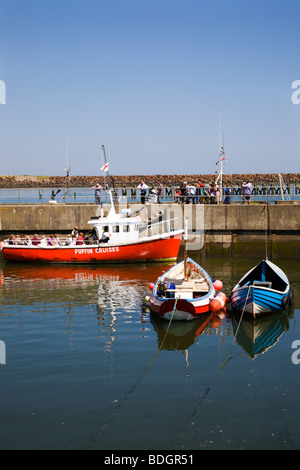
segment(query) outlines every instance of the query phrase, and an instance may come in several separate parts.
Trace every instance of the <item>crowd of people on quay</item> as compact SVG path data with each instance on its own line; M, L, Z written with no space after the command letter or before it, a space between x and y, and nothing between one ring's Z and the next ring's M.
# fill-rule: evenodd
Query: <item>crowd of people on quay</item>
M176 187L174 190L173 202L180 204L231 204L232 196L232 187L228 182L223 189L223 194L221 194L220 186L217 182L212 184L206 183L204 184L200 182L196 185L192 185L184 181L181 185ZM157 187L150 188L143 180L137 187L140 193L140 198L141 204L154 203L162 204L164 189L161 182L158 183ZM243 181L241 188L241 195L242 203L250 204L250 200L253 187L251 181ZM96 204L101 204L101 190L107 190L107 185L102 186L98 183L91 188L95 190L95 200Z
M188 184L186 180L179 186L177 186L174 190L173 202L181 204L231 204L232 196L232 187L228 182L223 190L223 194L221 194L220 186L217 182L212 184L199 182L195 185ZM143 180L137 187L140 194L140 200L141 204L152 203L162 203L164 193L164 189L161 182L158 183L157 187L150 188ZM250 203L250 199L253 187L251 182L246 181L241 184L241 198L243 204ZM101 190L107 190L107 185L102 186L98 183L91 188L95 190L95 200L96 204L101 204Z
M231 204L232 190L230 183L227 183L224 189L224 195L221 193L219 183L212 184L199 182L197 185L189 185L186 180L180 186L175 187L173 202L181 204ZM159 183L157 188L150 188L142 181L136 189L140 189L141 203L144 204L147 202L156 202L161 203L163 194L163 187L161 183ZM250 203L250 199L252 192L252 182L246 181L242 183L241 196L243 204L246 203ZM156 200L151 200L151 193L156 195ZM147 197L147 191L149 188L149 194Z

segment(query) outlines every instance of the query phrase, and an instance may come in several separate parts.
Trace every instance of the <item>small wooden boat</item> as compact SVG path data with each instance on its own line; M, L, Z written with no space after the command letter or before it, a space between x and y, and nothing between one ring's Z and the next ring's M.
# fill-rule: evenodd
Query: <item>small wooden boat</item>
M212 310L211 305L217 295L217 288L222 288L222 284L219 280L215 284L207 272L197 263L189 257L172 267L161 276L160 276L155 284L151 283L149 286L152 291L150 298L150 309L162 318L167 320L171 319L176 320L184 320L188 321L197 318L203 314ZM218 303L218 308L224 307L225 301Z
M292 293L288 278L281 269L269 260L263 260L256 266L245 274L235 287L231 291L231 305L233 310L247 313L255 317L259 315L286 309L292 301Z

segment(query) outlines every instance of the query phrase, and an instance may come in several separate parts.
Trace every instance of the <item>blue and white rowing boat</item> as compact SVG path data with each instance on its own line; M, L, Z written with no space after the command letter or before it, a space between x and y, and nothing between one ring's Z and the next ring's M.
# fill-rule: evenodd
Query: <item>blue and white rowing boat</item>
M280 268L268 260L263 260L256 266L245 274L235 287L231 291L231 301L232 309L250 314L254 317L259 315L286 309L292 301L292 293L288 278Z

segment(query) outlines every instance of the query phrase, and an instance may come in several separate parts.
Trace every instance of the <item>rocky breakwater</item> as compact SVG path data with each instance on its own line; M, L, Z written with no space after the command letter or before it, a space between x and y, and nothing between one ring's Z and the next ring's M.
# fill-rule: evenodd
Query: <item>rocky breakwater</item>
M186 181L190 184L196 185L200 182L213 184L216 178L216 174L163 175L158 174L156 175L117 175L112 178L116 187L136 187L143 180L149 187L156 187L160 181L166 187L177 186ZM0 188L55 188L66 187L68 182L66 177L60 176L31 176L27 175L15 176L0 176ZM254 184L275 185L279 185L279 178L278 174L226 174L222 176L224 185L228 182L232 185L240 185L245 181L249 181ZM93 187L98 181L101 185L106 181L104 176L70 176L70 187ZM282 175L285 184L300 184L300 173L287 173Z

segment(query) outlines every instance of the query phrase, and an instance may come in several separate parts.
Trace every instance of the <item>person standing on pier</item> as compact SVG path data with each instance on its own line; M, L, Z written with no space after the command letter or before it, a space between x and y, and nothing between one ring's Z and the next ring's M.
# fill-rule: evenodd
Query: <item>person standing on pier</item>
M101 203L101 189L103 189L102 186L101 187L99 183L96 184L96 185L91 188L94 189L95 189L95 200L96 204L100 205Z
M225 198L223 203L226 204L231 204L231 190L230 183L228 183L226 184L225 193Z
M163 195L163 187L161 182L160 181L157 189L157 201L160 205L162 203L162 199L161 199Z
M242 196L243 203L244 205L247 200L248 205L249 203L250 205L250 197L252 193L252 183L248 181L247 181L242 184Z
M138 185L137 189L140 189L141 200L141 204L145 204L145 200L147 192L148 186L148 185L143 182L145 181L143 181Z

